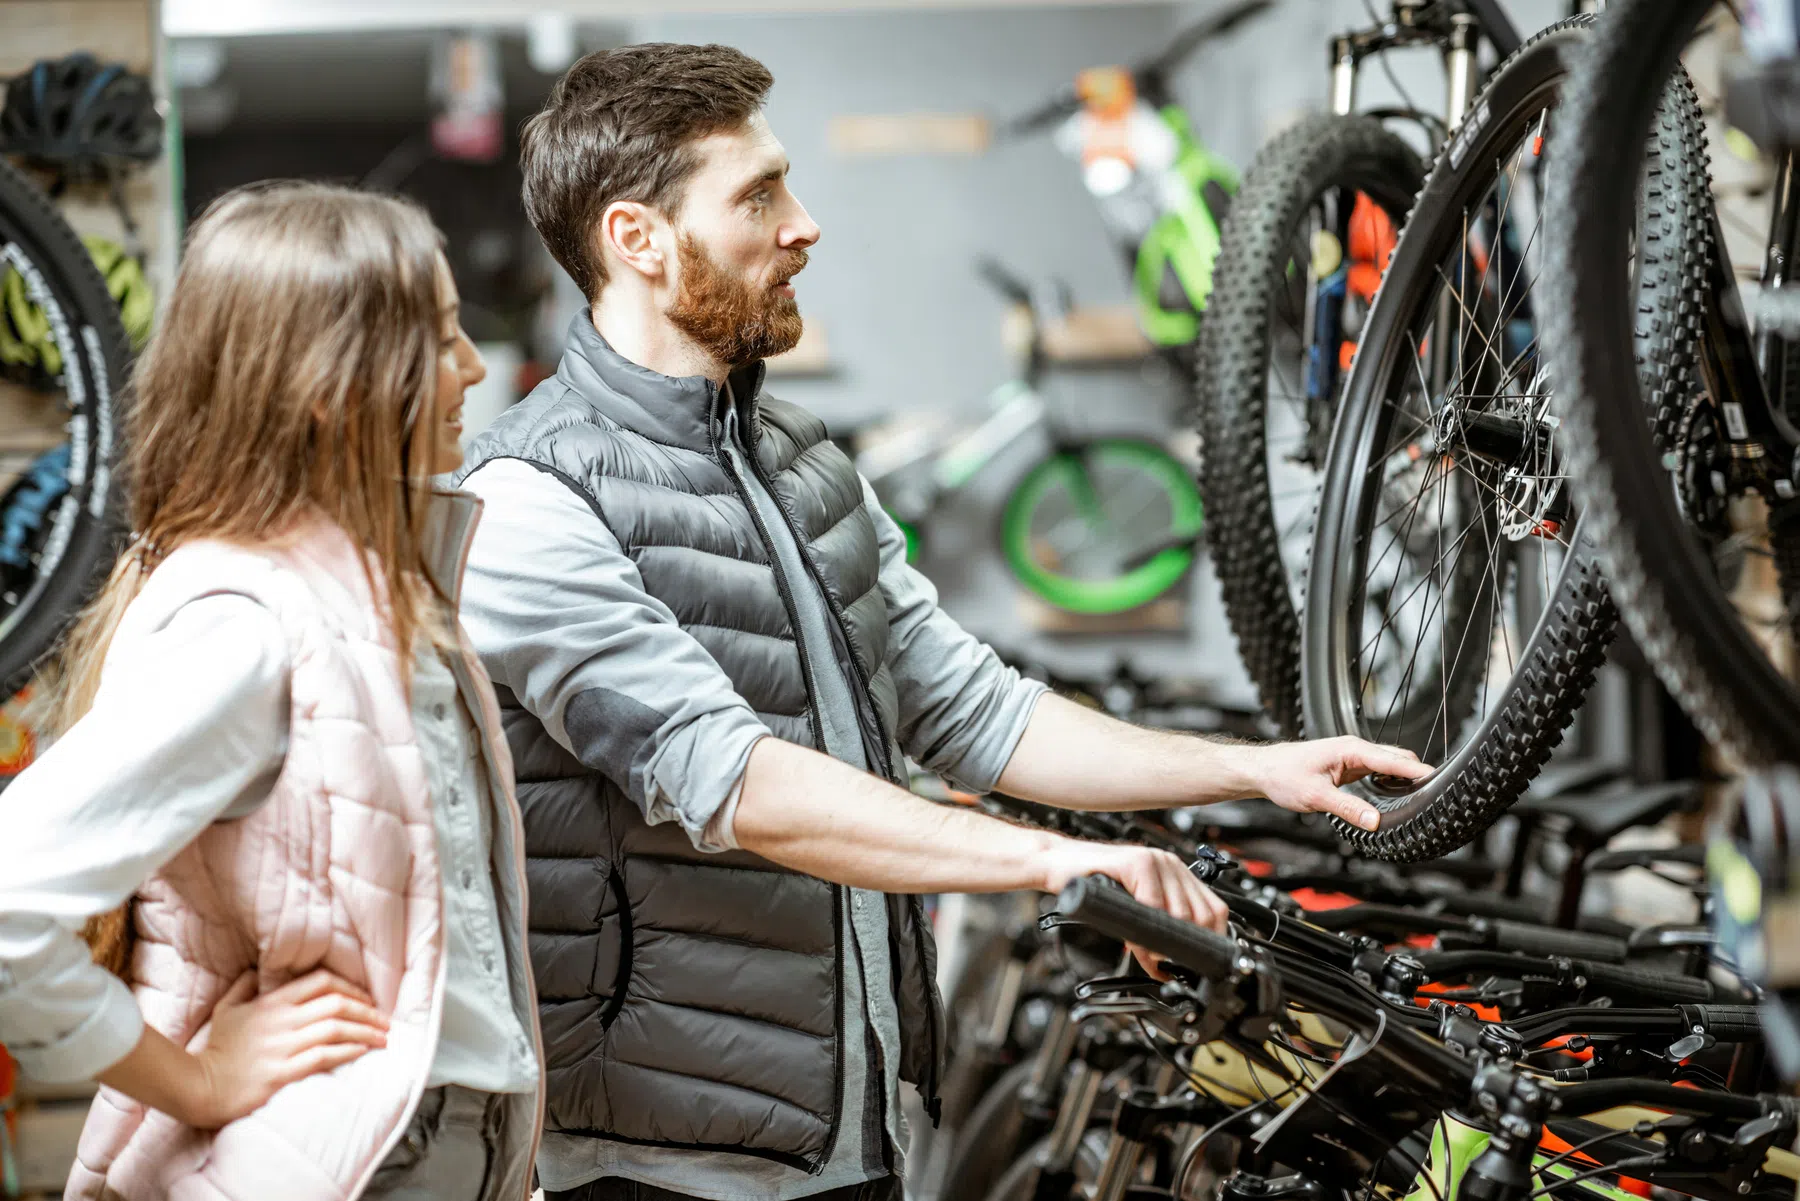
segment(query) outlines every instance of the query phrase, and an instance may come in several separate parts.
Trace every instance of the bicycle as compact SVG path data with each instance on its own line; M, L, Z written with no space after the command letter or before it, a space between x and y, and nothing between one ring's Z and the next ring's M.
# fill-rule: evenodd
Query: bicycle
M1561 210L1544 199L1545 134L1557 127L1561 88L1591 34L1592 18L1577 16L1538 32L1492 74L1430 172L1367 319L1334 414L1312 544L1300 649L1303 727L1313 737L1353 734L1408 746L1439 769L1420 784L1373 779L1350 786L1382 810L1379 830L1342 832L1361 853L1406 862L1448 854L1476 837L1525 792L1564 735L1604 659L1616 621L1569 459L1573 440L1562 426L1562 374L1546 368L1537 350L1544 235L1558 227ZM1663 120L1620 223L1635 245L1632 304L1647 315L1626 368L1657 395L1679 388L1698 355L1697 339L1683 320L1688 275L1705 256L1704 172L1695 152L1703 128L1694 92L1683 76L1658 99Z
M1331 39L1330 110L1301 120L1261 149L1245 176L1215 271L1217 292L1194 379L1195 403L1205 455L1201 492L1218 506L1208 532L1228 617L1243 660L1269 717L1291 738L1301 729L1299 612L1304 598L1306 536L1316 509L1331 424L1355 344L1425 172L1417 153L1389 124L1404 120L1422 128L1431 147L1441 146L1470 111L1480 79L1477 52L1486 42L1503 61L1519 48L1520 37L1496 3L1398 1L1385 22ZM1367 63L1397 49L1438 48L1446 65L1447 101L1441 117L1412 106L1357 112L1359 75Z
M1063 890L1053 921L1076 922L1165 956L1172 980L1100 979L1082 986L1083 1018L1134 1029L1144 1054L1121 1079L1109 1122L1095 1122L1093 1072L1071 1073L1054 1133L1015 1166L989 1199L1186 1197L1197 1164L1217 1173L1206 1194L1229 1200L1371 1195L1511 1201L1544 1195L1626 1197L1624 1178L1718 1201L1734 1196L1780 1197L1793 1188L1795 1160L1777 1148L1797 1127L1793 1099L1751 1092L1759 1073L1729 1047L1756 1047L1760 1028L1745 1006L1684 1004L1665 1009L1554 1009L1505 1024L1480 1015L1476 1007L1436 1000L1423 1009L1388 981L1321 962L1320 953L1356 953L1356 945L1305 931L1285 940L1244 924L1233 938L1213 934L1138 904L1104 877L1088 877Z
M1000 125L998 139L1015 139L1054 129L1057 148L1082 165L1084 185L1095 199L1108 230L1130 269L1134 301L1143 331L1153 345L1183 362L1197 335L1210 293L1221 227L1239 181L1235 167L1205 147L1173 94L1172 75L1203 43L1226 34L1270 6L1272 0L1244 0L1180 32L1164 51L1134 66L1091 67L1079 73L1076 82L1033 111Z
M1580 479L1593 530L1625 622L1668 689L1706 736L1752 763L1791 761L1800 747L1800 687L1771 654L1774 644L1800 637L1800 435L1787 405L1800 381L1789 360L1798 330L1788 319L1791 264L1800 239L1794 152L1781 152L1764 273L1767 297L1762 328L1753 330L1722 247L1717 214L1703 189L1694 198L1707 217L1708 254L1683 276L1680 321L1700 334L1701 358L1682 390L1659 393L1644 388L1635 370L1634 339L1644 324L1622 287L1630 278L1631 238L1617 226L1626 190L1619 173L1633 171L1645 148L1637 136L1658 133L1656 98L1679 69L1679 55L1713 6L1696 0L1618 0L1601 19L1592 52L1570 83L1564 122L1552 134L1549 201L1567 218L1548 232L1544 297L1546 358L1565 395L1569 470ZM1761 609L1741 603L1738 586L1761 583ZM1687 152L1703 165L1704 149L1695 145Z
M1454 861L1402 876L1383 864L1342 858L1340 843L1276 810L1267 821L1214 806L1153 815L1061 811L995 795L982 804L1000 815L1087 839L1152 845L1191 860L1246 929L1327 964L1368 977L1393 996L1490 1004L1496 1013L1534 1015L1563 1004L1565 1022L1578 1003L1708 1003L1735 999L1702 979L1707 963L1704 932L1663 928L1640 931L1614 924L1576 930L1546 927L1542 909L1485 891L1496 870ZM1111 1112L1110 1089L1087 1095L1087 1081L1114 1078L1133 1063L1132 1044L1084 1027L1087 995L1102 986L1091 979L1106 962L1121 963L1118 945L1092 945L1092 932L1062 926L1034 941L1022 934L996 953L978 1025L986 1037L957 1050L951 1073L1000 1060L1013 1065L987 1077L986 1094L959 1120L942 1180L926 1181L925 1196L984 1197L1009 1175L1014 1188L1036 1158L1067 1166L1083 1155L1082 1134ZM1669 1010L1633 1011L1612 1021L1626 1034L1671 1030ZM1194 840L1221 832L1253 853L1239 859ZM1077 948L1066 943L1077 932L1089 940ZM1429 936L1434 950L1412 945ZM1082 962L1090 982L1080 986Z
M1010 303L1025 330L1018 374L998 387L987 400L987 414L974 428L949 433L931 428L865 442L856 455L857 466L908 538L909 561L919 557L932 513L942 501L989 471L1017 445L1047 439L1048 448L1011 487L1000 518L997 542L1016 582L1043 602L1069 612L1092 615L1121 613L1142 606L1172 590L1190 571L1204 514L1189 468L1160 446L1147 440L1119 437L1093 438L1068 427L1040 389L1048 364L1042 319L1030 286L991 260L979 263L980 275Z

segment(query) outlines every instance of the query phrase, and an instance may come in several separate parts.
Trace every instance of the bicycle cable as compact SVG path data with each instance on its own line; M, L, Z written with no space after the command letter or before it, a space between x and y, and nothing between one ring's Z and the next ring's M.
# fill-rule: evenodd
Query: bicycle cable
M1658 1154L1628 1157L1611 1164L1605 1164L1552 1183L1527 1194L1523 1201L1532 1201L1536 1198L1553 1192L1561 1188L1569 1187L1600 1176L1619 1173L1623 1168L1649 1166L1661 1162L1669 1158L1668 1152Z
M1385 53L1380 53L1376 56L1389 82L1407 108L1417 111L1421 111L1401 84ZM1371 20L1379 27L1385 25L1371 0L1362 0L1363 6Z

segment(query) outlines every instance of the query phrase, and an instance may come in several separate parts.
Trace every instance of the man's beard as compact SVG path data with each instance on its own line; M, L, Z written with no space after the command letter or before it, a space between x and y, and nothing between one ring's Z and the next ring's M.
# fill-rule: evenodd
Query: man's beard
M715 261L692 235L683 233L677 243L680 278L678 293L667 313L670 322L727 368L735 368L791 350L799 341L805 327L795 299L774 291L804 267L809 257L804 250L787 250L773 273L770 286L760 287Z

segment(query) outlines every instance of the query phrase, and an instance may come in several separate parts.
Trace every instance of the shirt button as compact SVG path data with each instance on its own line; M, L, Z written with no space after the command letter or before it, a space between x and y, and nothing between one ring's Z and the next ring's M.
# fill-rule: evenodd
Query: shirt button
M464 889L468 889L472 887L473 877L472 873L469 869L464 869L461 875L461 882Z
M493 972L495 968L495 960L493 954L488 954L484 956L484 965L487 971Z
M445 704L439 703L433 707L433 714L436 719L443 720L446 716L447 710Z

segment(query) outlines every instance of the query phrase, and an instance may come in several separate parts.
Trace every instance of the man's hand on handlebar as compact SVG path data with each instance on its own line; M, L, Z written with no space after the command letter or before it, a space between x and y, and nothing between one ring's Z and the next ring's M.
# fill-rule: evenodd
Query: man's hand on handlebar
M1138 846L1098 844L1070 839L1053 849L1042 890L1056 895L1073 879L1090 874L1104 874L1121 884L1136 901L1222 934L1227 930L1228 907L1191 873L1183 861L1170 853ZM1134 945L1130 949L1141 965L1155 978L1167 979L1157 966L1158 957Z

